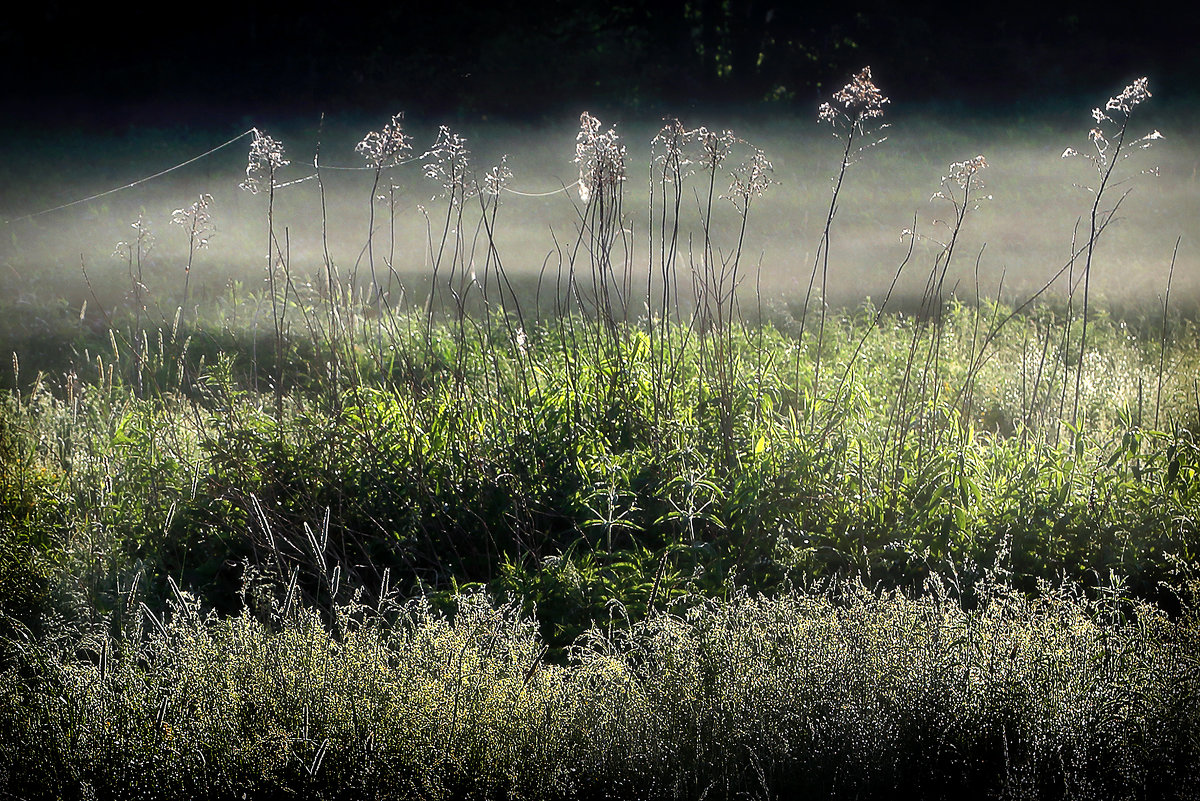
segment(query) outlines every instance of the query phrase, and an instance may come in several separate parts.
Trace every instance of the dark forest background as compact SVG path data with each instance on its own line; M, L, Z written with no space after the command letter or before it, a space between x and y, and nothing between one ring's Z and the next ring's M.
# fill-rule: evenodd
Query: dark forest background
M1043 3L904 3L812 4L757 0L633 0L612 3L547 0L479 5L450 2L301 5L281 6L248 0L134 5L76 4L50 0L12 10L0 32L0 68L6 70L2 97L9 112L61 118L123 116L138 108L174 109L179 115L273 110L390 112L399 107L426 114L530 119L580 108L580 104L649 114L715 106L755 109L809 109L860 67L870 63L887 94L908 104L1036 105L1078 96L1099 97L1146 73L1161 96L1193 97L1200 60L1200 29L1193 14L1150 3L1117 8L1099 3L1064 11Z

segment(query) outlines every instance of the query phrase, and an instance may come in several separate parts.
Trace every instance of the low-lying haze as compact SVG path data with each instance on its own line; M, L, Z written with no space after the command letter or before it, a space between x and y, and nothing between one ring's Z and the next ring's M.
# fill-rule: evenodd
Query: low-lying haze
M930 200L951 163L985 155L983 203L968 216L946 286L968 301L980 294L1018 301L1042 286L1069 259L1073 239L1085 240L1097 171L1085 159L1060 157L1067 146L1086 153L1091 118L1086 107L1073 117L971 121L951 116L896 119L880 145L862 154L847 173L831 235L828 297L835 306L881 300L907 250L901 231L915 228L920 237L899 284L900 296L919 294L948 229L938 223L953 214L948 203ZM158 178L102 198L31 218L24 216L133 182L205 152L241 132L134 128L119 136L72 132L6 142L0 210L5 235L0 242L0 271L8 300L81 302L94 290L111 303L130 286L126 256L114 256L117 243L136 236L130 225L141 213L155 238L142 270L150 292L177 299L187 258L187 232L170 223L172 211L210 193L216 230L207 249L196 252L190 281L194 301L222 293L236 279L248 290L264 287L268 199L242 191L249 137ZM1092 291L1117 305L1155 303L1164 290L1175 239L1181 235L1172 299L1191 305L1200 297L1200 255L1192 238L1200 211L1200 149L1185 120L1135 115L1129 129L1134 137L1158 128L1165 138L1118 166L1104 208L1129 190L1115 222L1102 236L1094 265ZM767 153L777 182L750 209L742 271L744 289L774 303L802 296L811 274L841 156L841 144L811 117L741 123L711 115L682 121L687 127L727 128ZM323 170L325 214L312 166L319 139L322 166L362 167L354 144L383 121L326 121L320 134L315 120L263 128L283 143L291 163L281 171L276 198L275 231L288 248L291 273L303 280L319 276L324 262L322 232L327 230L329 255L344 276L352 271L367 241L370 171ZM575 118L541 128L482 123L461 126L479 176L506 153L514 191L542 194L575 183ZM538 197L504 193L498 219L497 247L506 269L514 277L535 276L549 260L550 276L558 269L554 242L573 242L578 228L579 195L574 190ZM395 188L395 246L387 204L376 202L375 259L393 255L396 272L414 284L428 274L430 245L424 208L436 237L447 210L436 186L414 162L385 174ZM606 128L613 123L629 149L624 214L632 236L634 273L645 271L649 146L659 121L601 117ZM726 252L734 246L739 218L731 203L719 201L713 231L716 246ZM686 188L681 216L695 234L706 179L696 173ZM431 146L437 129L426 120L411 120L414 154ZM716 185L724 193L737 152ZM478 207L466 210L471 236L478 220Z

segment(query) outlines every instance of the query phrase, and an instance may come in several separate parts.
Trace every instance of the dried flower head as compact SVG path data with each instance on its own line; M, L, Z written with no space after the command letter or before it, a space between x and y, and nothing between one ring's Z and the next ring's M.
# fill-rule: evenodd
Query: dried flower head
M1142 77L1126 87L1118 96L1109 99L1106 105L1106 111L1118 110L1127 115L1132 109L1152 96L1148 89L1148 77Z
M949 173L945 180L952 180L961 188L975 188L983 186L976 177L979 172L989 165L983 155L979 155L966 161L949 164Z
M259 182L260 174L265 173L269 181L273 183L275 171L291 162L283 158L284 151L282 144L254 128L253 133L254 137L249 152L246 173L246 180L240 184L240 188L256 194L259 190L260 186Z
M1148 89L1148 79L1144 77L1127 86L1119 95L1108 99L1104 109L1094 108L1091 113L1096 124L1089 132L1088 138L1092 146L1090 152L1082 153L1071 147L1066 148L1062 154L1062 158L1082 157L1091 161L1103 181L1115 166L1114 159L1124 159L1130 155L1130 148L1139 150L1151 147L1155 141L1163 138L1162 134L1155 130L1131 142L1126 142L1125 138L1129 118L1134 108L1152 96ZM1143 171L1157 175L1156 167ZM1110 116L1109 112L1119 112L1119 119Z
M776 183L773 179L773 164L765 157L765 153L757 147L752 147L751 157L732 172L728 198L734 203L740 213L745 214L753 198L762 196L772 183Z
M1133 143L1140 149L1145 149L1151 147L1154 141L1164 139L1163 135L1157 130L1154 130L1149 133L1141 137Z
M625 178L626 149L613 128L601 134L601 121L585 111L580 115L580 130L577 136L575 163L580 167L579 191L581 202L586 204L597 191L615 190Z
M507 155L503 155L499 163L493 166L484 176L481 191L484 195L497 198L511 179L513 175L507 164Z
M423 157L427 160L423 171L426 177L439 183L443 191L450 199L452 203L459 203L474 194L476 188L469 172L470 152L466 145L467 140L444 125L439 128L438 135L433 146Z
M121 241L116 243L113 255L132 259L134 255L143 256L147 255L155 244L155 239L143 214L139 213L138 219L129 225L136 231L136 235L132 241Z
M849 83L833 95L834 103L824 103L819 107L818 116L821 122L859 126L865 121L883 116L883 109L890 101L873 82L871 68L867 66L854 76Z
M355 146L355 151L362 154L369 164L376 169L383 169L397 165L405 153L411 151L411 137L402 131L403 112L392 115L390 122L383 127L382 131L371 131Z
M204 193L199 195L198 200L187 207L175 210L172 214L171 223L181 226L188 233L190 241L196 248L207 248L210 237L215 233L215 226L212 221L209 209L213 201L211 194Z
M686 147L695 138L696 132L687 130L678 119L670 119L652 140L651 145L654 162L662 165L664 180L680 180L688 174L692 162L687 156Z
M713 174L729 156L738 140L730 130L711 131L704 127L700 127L693 132L694 137L700 144L701 150L700 163L705 170Z
M980 194L985 187L977 175L984 169L988 167L988 163L984 156L978 155L973 158L960 162L950 163L948 170L948 174L941 179L941 189L931 196L931 200L941 200L950 202L961 213L978 208L981 201L991 200L993 196Z

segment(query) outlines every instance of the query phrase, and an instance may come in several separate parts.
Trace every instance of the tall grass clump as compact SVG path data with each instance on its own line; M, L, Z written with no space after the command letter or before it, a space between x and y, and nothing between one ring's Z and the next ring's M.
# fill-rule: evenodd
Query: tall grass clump
M1096 108L1092 113L1096 126L1088 133L1092 148L1081 154L1073 148L1065 149L1063 157L1081 156L1091 162L1096 171L1096 184L1088 188L1094 198L1088 217L1089 232L1084 247L1082 315L1078 365L1076 372L1071 422L1078 423L1079 400L1082 364L1087 345L1087 332L1089 320L1090 283L1094 252L1099 233L1113 217L1129 190L1125 191L1111 208L1102 208L1106 191L1117 183L1114 174L1115 167L1137 150L1147 148L1163 136L1155 130L1134 141L1126 142L1130 118L1134 109L1152 96L1148 89L1148 79L1141 78L1128 86L1118 95L1109 99L1104 109ZM1071 291L1073 296L1075 288L1072 284Z
M844 144L841 162L832 190L829 207L806 293L800 321L801 335L806 327L808 311L819 266L821 278L821 313L819 318L817 344L813 360L813 395L818 393L821 357L827 311L826 296L828 285L830 237L839 197L848 168L864 150L876 146L887 138L878 135L888 126L879 122L890 101L874 83L870 67L866 67L852 78L850 82L833 95L832 102L822 103L818 111L819 122L830 124L835 130L835 134Z

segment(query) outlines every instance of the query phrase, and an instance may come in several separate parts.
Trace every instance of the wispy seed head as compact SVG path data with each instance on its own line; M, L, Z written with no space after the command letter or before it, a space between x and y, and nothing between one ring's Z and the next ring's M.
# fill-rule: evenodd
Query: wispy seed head
M481 190L485 196L497 197L511 179L513 174L507 165L507 155L503 155L499 163L495 165L484 175Z
M155 238L151 231L149 224L145 219L144 214L139 213L138 219L129 225L136 231L136 237L131 241L117 241L113 255L125 258L132 258L134 254L147 255L155 243Z
M694 133L701 146L701 163L706 171L715 172L730 154L739 140L730 130L712 131L700 126Z
M849 83L833 95L833 103L824 103L818 108L819 121L833 124L844 123L859 125L865 121L883 116L883 109L890 101L873 82L871 68L867 66L854 76Z
M579 193L581 201L586 204L595 192L617 187L625 178L626 148L613 128L601 134L601 121L585 111L580 115L580 130L577 136L575 163L580 167Z
M258 193L260 175L265 172L268 180L273 181L275 171L291 162L283 158L284 151L282 143L262 133L257 129L253 129L254 136L249 152L246 173L246 180L240 184L240 188L254 193Z
M1069 146L1062 153L1062 158L1082 157L1091 161L1099 174L1106 175L1114 166L1114 159L1125 159L1134 151L1151 147L1154 142L1162 138L1162 134L1155 130L1134 141L1124 148L1126 126L1133 109L1152 96L1148 89L1148 79L1144 77L1125 87L1121 93L1109 99L1103 109L1097 108L1092 109L1092 115L1096 125L1089 131L1088 138L1092 145L1090 152L1082 153ZM1122 119L1115 119L1107 112L1120 112ZM1156 172L1153 167L1149 172Z
M978 155L970 160L950 164L948 179L952 180L962 188L977 185L976 175L989 165L983 155Z
M211 194L204 193L199 196L198 200L187 207L175 210L172 214L171 223L181 226L188 232L194 245L198 248L207 248L210 237L215 233L215 226L212 221L209 209L213 201Z
M371 131L355 146L355 151L362 154L369 164L377 169L382 169L394 166L399 162L405 153L411 150L411 137L402 130L403 112L394 115L381 131Z
M466 147L466 139L444 125L439 128L438 135L433 146L424 156L426 161L424 172L426 177L439 183L443 190L453 203L457 203L474 194L476 188L469 171L471 151Z
M654 138L651 144L655 162L663 164L664 176L667 180L678 180L686 175L691 162L686 153L685 148L694 137L696 132L687 130L678 119L669 119Z
M1126 87L1118 96L1109 99L1105 110L1118 110L1126 114L1130 113L1132 109L1152 96L1148 89L1148 77L1142 77Z
M731 173L731 180L728 197L738 209L740 213L745 214L752 199L763 195L772 183L776 183L773 179L773 164L766 157L761 149L753 147L751 157Z

